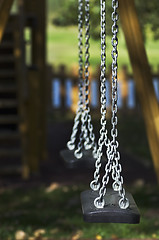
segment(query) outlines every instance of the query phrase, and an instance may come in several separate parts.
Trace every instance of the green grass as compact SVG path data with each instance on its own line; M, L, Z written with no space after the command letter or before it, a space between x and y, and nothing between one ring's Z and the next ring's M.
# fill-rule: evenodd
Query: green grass
M132 193L141 211L141 222L139 225L117 224L94 224L85 223L82 218L80 199L80 193L89 187L85 184L75 185L62 185L55 183L53 183L47 186L45 184L35 187L25 184L24 187L20 187L16 189L8 188L0 188L0 240L15 240L15 233L18 231L22 231L26 233L28 237L34 237L36 231L40 229L44 230L43 238L33 238L29 239L44 240L50 239L57 240L70 240L81 239L92 240L99 239L95 237L100 235L102 239L159 239L159 188L150 184L142 186L139 184L135 183L129 186L127 184L127 189ZM119 114L119 139L121 148L130 153L142 157L144 161L148 158L150 163L151 159L142 118L137 112L135 115L130 114L128 117ZM95 129L99 128L99 120L97 124L97 118L93 118L94 125ZM108 129L111 127L109 122ZM64 121L63 117L60 121ZM78 236L80 238L73 238Z
M0 195L0 239L6 239L15 240L15 233L20 230L25 232L28 237L33 237L36 230L42 229L46 232L42 236L52 239L73 239L72 237L78 234L80 237L76 239L96 239L97 234L104 239L110 239L127 238L125 239L135 238L144 239L153 237L159 239L159 219L158 215L159 209L159 190L155 187L149 186L138 189L131 186L131 190L141 211L142 216L140 225L116 224L93 224L85 223L82 218L81 208L79 195L81 191L87 188L87 186L68 186L56 185L50 192L46 191L46 187L28 188L27 189L21 188L14 190L3 190Z
M47 34L47 59L49 63L55 65L53 66L58 66L59 64L63 64L67 65L70 70L73 65L77 65L78 61L77 55L78 53L77 44L77 27L72 26L68 27L56 27L50 24L49 23ZM154 42L152 35L153 35L148 26L147 29L147 40L145 44L150 64L153 66L154 71L157 71L157 67L159 63L159 58L158 60L159 52L159 40ZM131 72L131 68L129 58L126 46L124 37L122 31L120 31L119 38L119 67L126 64ZM91 38L90 44L91 48L90 49L90 60L92 68L95 72L96 66L100 64L100 41L95 41ZM111 39L109 36L107 39L107 65L111 65Z

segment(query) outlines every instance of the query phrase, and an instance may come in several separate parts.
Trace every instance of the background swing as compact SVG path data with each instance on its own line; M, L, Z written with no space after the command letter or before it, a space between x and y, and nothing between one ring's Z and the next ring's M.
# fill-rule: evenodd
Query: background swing
M78 55L79 63L79 100L71 136L70 140L67 144L67 149L61 151L60 154L64 161L67 167L72 168L85 165L85 166L92 167L94 166L97 148L95 141L95 136L93 132L93 127L90 113L89 100L89 52L90 44L89 46L90 32L89 34L90 29L89 16L90 18L89 9L89 0L85 0L85 14L83 14L83 0L78 0L78 28L79 34L78 38L79 56ZM83 67L83 16L85 20L85 61ZM79 139L77 138L79 134Z
M112 6L113 10L112 15L112 22L113 20L112 31L113 35L112 40L112 48L113 46L112 55L112 116L111 120L112 126L111 135L112 139L111 141L108 139L106 126L106 86L105 88L106 79L105 75L106 69L106 36L105 32L106 18L106 4L105 0L101 0L101 78L100 76L101 84L101 124L100 139L99 137L96 165L95 163L96 168L94 174L94 180L90 183L91 190L84 191L81 195L82 208L84 220L88 222L101 222L124 223L130 223L132 224L139 223L140 219L140 215L138 209L134 200L130 193L126 193L123 184L123 178L121 175L121 165L119 162L120 158L120 154L118 150L119 144L117 140L117 95L117 72L118 64L117 66L118 50L117 51L118 40L117 35L118 31L118 27L117 23L118 19L118 15L117 11L118 7L118 0L112 0ZM103 154L103 147L107 148L106 149L107 162L105 165L105 173L100 184L101 158ZM112 189L106 189L109 182L109 176L112 172L112 181L113 179Z

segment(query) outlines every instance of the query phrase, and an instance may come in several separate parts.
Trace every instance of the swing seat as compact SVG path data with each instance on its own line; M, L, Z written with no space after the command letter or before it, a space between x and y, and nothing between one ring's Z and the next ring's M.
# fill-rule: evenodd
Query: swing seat
M118 202L120 198L118 193L111 189L107 189L107 192L104 198L105 202L105 204L104 208L98 209L94 206L94 199L99 196L98 195L98 191L96 192L91 190L87 190L81 193L81 197L82 209L84 221L88 222L97 223L121 223L138 224L140 221L140 214L135 202L131 194L126 192L126 196L129 200L130 205L128 209L120 209Z
M83 157L79 159L77 159L74 155L74 151L73 151L66 149L61 151L60 150L60 155L62 158L67 168L75 168L86 167L92 169L90 168L94 168L95 164L95 160L96 160L92 155L92 151L88 150L84 150L83 153Z

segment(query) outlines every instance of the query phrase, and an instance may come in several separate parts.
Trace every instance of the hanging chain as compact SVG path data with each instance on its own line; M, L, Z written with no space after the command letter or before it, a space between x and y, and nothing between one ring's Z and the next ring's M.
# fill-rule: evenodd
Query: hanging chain
M85 112L87 116L87 121L88 125L89 137L88 135L89 140L84 142L84 146L86 150L91 149L93 150L92 153L95 158L96 156L97 146L95 142L95 136L93 132L93 128L91 116L90 112L89 101L89 85L90 87L89 80L89 64L90 66L89 60L90 56L89 52L90 46L89 42L90 38L90 9L89 0L85 0L85 30L86 28L85 39L86 39L85 44L86 51L85 52L85 87L84 91L85 101L85 108L86 106Z
M83 133L84 139L84 145L85 149L90 149L91 147L89 138L87 125L88 123L89 105L89 64L90 66L89 59L90 57L89 52L90 46L89 42L90 38L90 26L89 22L90 18L89 9L89 0L85 0L85 61L84 68L85 66L84 73L84 106L82 116L82 126L84 134Z
M112 117L111 121L112 125L111 136L112 136L111 147L111 153L113 162L112 163L112 177L114 181L113 186L114 191L118 191L121 198L119 202L119 207L125 209L129 207L129 202L125 195L125 190L123 187L123 178L121 175L122 167L121 169L121 164L119 163L120 159L120 154L118 150L119 143L116 139L118 134L117 129L118 118L117 117L117 90L118 84L117 75L118 63L117 65L118 53L117 47L118 45L118 36L117 38L118 30L118 25L117 23L118 19L118 15L117 11L118 7L118 0L112 0L112 9L113 7L112 19L113 23L112 28L113 37L112 38L112 48L113 46L112 55Z
M71 136L70 140L67 144L68 149L71 150L75 149L75 144L76 138L78 131L79 126L82 112L83 106L83 8L83 0L78 0L78 45L79 53L78 57L79 61L79 71L78 76L79 82L78 86L79 92L79 96L78 105L75 118Z
M93 191L99 190L100 186L100 181L99 183L100 176L101 160L103 153L103 149L104 145L106 146L107 150L107 155L110 149L109 148L110 141L108 139L106 125L107 124L106 117L107 110L106 109L106 4L105 0L101 0L100 2L101 8L101 14L100 12L101 18L101 67L100 80L101 84L100 89L101 95L100 99L101 103L101 122L100 137L98 143L97 159L95 165L96 168L94 174L94 179L91 183L90 186Z
M112 120L111 118L112 128L111 132L112 140L110 146L110 151L108 155L108 161L105 167L105 173L102 179L102 185L99 191L99 197L97 197L94 201L94 205L98 208L103 208L105 204L104 196L105 196L107 189L107 185L109 181L109 174L112 170L112 177L114 181L113 186L114 190L119 192L120 199L119 202L119 206L121 209L125 209L129 207L129 201L126 197L125 194L125 190L123 187L123 178L121 175L121 164L119 163L120 157L120 155L118 149L119 144L117 140L116 140L118 132L117 131L117 121L118 123L117 114L117 83L118 85L117 76L117 72L118 66L117 64L118 52L117 48L118 44L118 40L117 36L118 30L118 25L117 23L118 19L118 15L117 11L118 7L118 0L112 0L112 9L113 7L112 19L113 23L112 28L113 37L112 38L112 48L113 46L112 55Z
M79 142L75 151L74 154L76 158L81 158L83 155L82 151L83 147L83 143L85 149L88 150L88 149L92 149L92 153L95 158L96 156L97 147L95 141L95 136L93 132L93 126L91 120L90 110L89 105L89 37L90 39L89 31L90 27L89 20L89 0L85 0L85 27L86 31L85 36L86 41L85 44L85 63L84 80L83 77L83 0L78 0L78 33L79 31L78 37L79 59L79 96L78 107L77 109L71 136L70 140L67 144L68 149L73 151L76 147L76 142L77 134L79 130L79 126L81 122L81 127L80 131Z
M83 154L82 155L83 142L84 144L84 148L87 150L92 149L92 153L95 158L96 156L96 152L97 148L95 142L95 136L93 132L93 127L91 119L89 103L89 60L90 54L89 56L90 43L89 45L90 36L89 31L90 33L90 22L89 24L90 17L89 8L90 10L89 4L89 0L85 0L85 61L84 80L84 91L83 89L84 100L83 109L81 119L82 124L81 125L81 130L79 142L76 150L75 153L76 158L81 158Z

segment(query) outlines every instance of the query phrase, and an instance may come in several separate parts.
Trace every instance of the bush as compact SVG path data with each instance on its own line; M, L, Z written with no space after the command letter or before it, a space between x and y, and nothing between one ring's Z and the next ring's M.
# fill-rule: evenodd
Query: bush
M154 40L159 39L159 23L158 19L159 5L159 1L157 0L135 0L136 5L140 22L143 32L144 36L145 34L144 29L147 24L151 25L151 29L154 33ZM53 20L53 24L60 26L77 25L78 23L77 19L78 11L78 1L76 0L64 0L62 7L59 8L55 14ZM92 36L94 39L98 39L100 36L100 1L92 0L90 2L90 19L91 27L90 31ZM112 9L111 5L111 1L107 1L106 13L107 23L106 28L106 32L109 36L111 33L111 22L112 24L111 15Z

